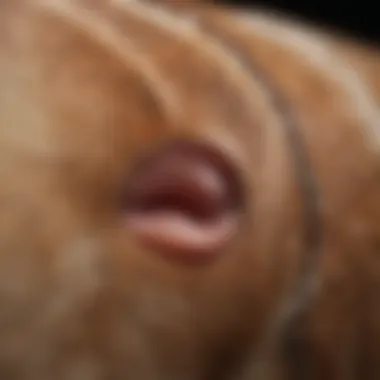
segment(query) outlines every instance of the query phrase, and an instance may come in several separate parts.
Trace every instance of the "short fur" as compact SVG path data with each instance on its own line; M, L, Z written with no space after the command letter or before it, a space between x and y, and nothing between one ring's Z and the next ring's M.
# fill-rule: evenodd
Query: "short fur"
M296 366L307 363L302 376L309 379L341 380L380 379L380 179L379 166L380 140L380 56L375 48L258 11L245 12L213 6L128 0L1 0L0 11L0 378L6 380L124 380L291 379L299 372ZM139 156L177 137L212 141L235 155L248 198L242 228L221 259L212 265L188 268L166 262L137 243L124 227L119 192ZM315 253L309 250L306 227L312 216L318 218ZM289 349L293 340L306 356L301 358ZM300 284L309 287L306 297L299 295ZM302 187L306 176L311 176L312 188ZM307 199L316 201L308 210ZM306 156L296 154L302 147Z

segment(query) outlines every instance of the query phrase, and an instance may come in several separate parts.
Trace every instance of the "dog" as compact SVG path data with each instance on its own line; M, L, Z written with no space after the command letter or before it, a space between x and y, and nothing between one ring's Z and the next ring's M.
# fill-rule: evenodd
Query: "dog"
M0 155L0 378L6 380L223 380L316 379L337 380L378 379L380 375L380 180L379 171L380 133L380 54L376 46L264 10L244 10L219 6L211 3L129 0L2 0L0 7Z

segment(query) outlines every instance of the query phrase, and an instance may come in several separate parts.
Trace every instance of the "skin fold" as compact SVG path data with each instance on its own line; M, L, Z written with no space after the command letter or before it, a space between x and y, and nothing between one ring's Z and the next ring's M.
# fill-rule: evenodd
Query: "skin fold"
M380 142L380 54L376 47L259 10L246 11L190 2L119 0L1 0L0 11L0 378L6 380L275 380L298 379L352 380L380 378L380 187L379 164ZM218 247L209 261L193 264L173 260L154 245L143 245L126 221L128 210L123 206L124 189L132 180L135 168L143 158L177 141L192 141L214 147L231 163L242 193L234 235Z

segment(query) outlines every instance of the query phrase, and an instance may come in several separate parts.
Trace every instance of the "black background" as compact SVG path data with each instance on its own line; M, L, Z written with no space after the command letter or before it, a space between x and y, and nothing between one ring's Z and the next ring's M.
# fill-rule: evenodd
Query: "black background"
M304 0L303 2L291 0L269 0L265 1L241 0L216 0L222 3L240 5L259 5L268 8L287 12L291 15L301 16L305 20L339 29L356 37L367 39L371 42L380 43L380 10L380 3L376 0L349 1L337 0Z

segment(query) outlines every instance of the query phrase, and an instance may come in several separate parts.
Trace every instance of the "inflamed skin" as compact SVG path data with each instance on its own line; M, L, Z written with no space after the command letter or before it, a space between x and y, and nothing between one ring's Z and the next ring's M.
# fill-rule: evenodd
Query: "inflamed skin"
M245 11L196 2L117 0L0 0L0 380L376 380L380 378L380 57L375 47L258 10Z

